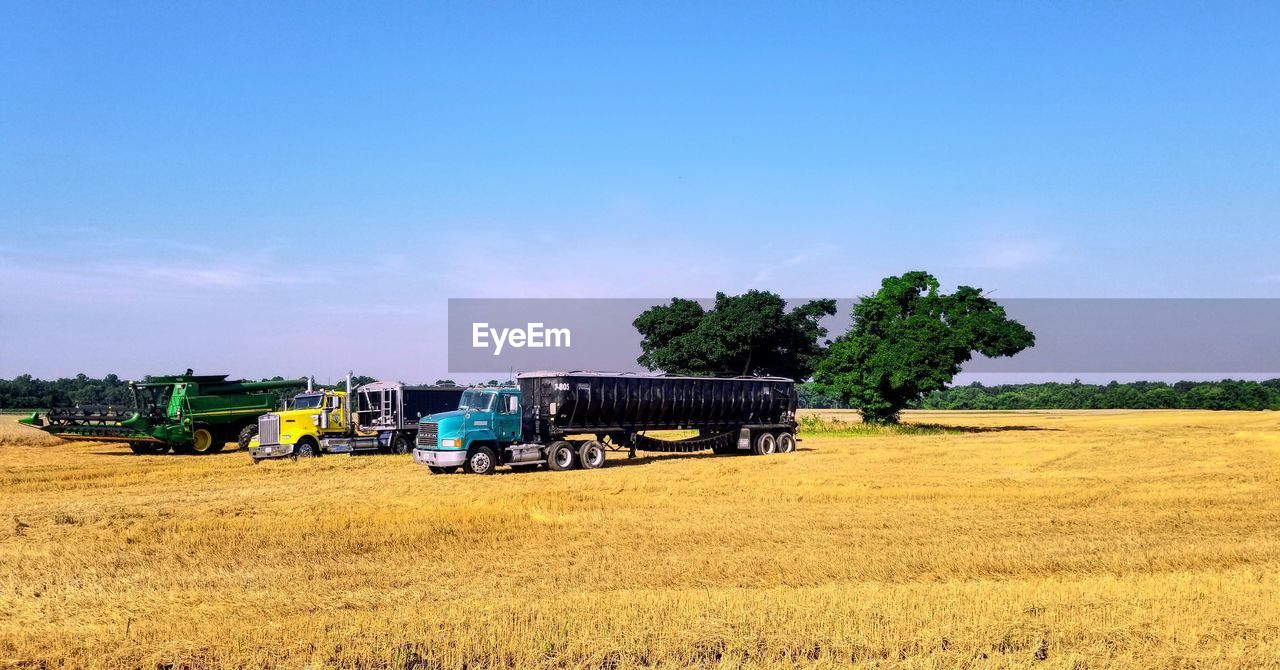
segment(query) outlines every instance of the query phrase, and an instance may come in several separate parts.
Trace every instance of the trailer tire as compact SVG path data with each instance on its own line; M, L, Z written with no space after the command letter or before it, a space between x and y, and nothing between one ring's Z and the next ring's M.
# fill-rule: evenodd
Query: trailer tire
M548 448L547 457L547 464L549 470L556 471L564 471L572 469L577 465L577 455L572 445L566 441L553 442Z
M458 470L458 466L428 466L429 471L433 474L442 475L453 474Z
M606 460L604 445L597 441L594 440L583 443L579 448L577 454L579 463L583 469L595 469L603 466Z
M313 458L319 455L318 447L311 438L305 437L295 444L292 456L295 461L301 458Z
M497 460L496 455L493 450L486 446L481 446L473 449L468 455L463 467L468 474L491 475L496 468Z
M413 444L410 438L405 435L398 435L392 440L391 449L391 454L402 455L411 453L413 449Z
M793 434L787 431L782 431L776 437L776 448L778 453L791 453L795 451L796 447L796 440Z
M249 444L253 437L257 436L258 432L258 424L255 422L245 426L240 430L237 441L238 446L242 450L247 450Z
M752 453L756 455L767 455L775 453L777 448L777 444L776 439L772 433L766 432L762 432L758 434L753 442Z
M190 452L199 455L206 455L214 452L214 446L216 441L211 430L206 426L200 426L195 429L192 434L192 441L189 446Z

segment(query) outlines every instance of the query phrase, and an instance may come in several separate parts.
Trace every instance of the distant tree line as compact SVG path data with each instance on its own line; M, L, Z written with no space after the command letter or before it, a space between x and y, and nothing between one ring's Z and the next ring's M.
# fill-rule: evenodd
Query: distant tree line
M986 386L980 383L952 387L931 393L911 406L920 409L997 410L1020 409L1199 409L1222 410L1280 410L1280 378L1263 381L1228 380L1199 382L1184 381L1171 384L1160 382L1141 382L1097 384L1074 383L1036 383ZM814 383L798 384L799 405L806 408L849 408L836 397L825 393Z
M9 380L0 379L0 408L42 409L52 407L95 404L128 405L130 397L126 381L112 373L99 380L82 374L73 377L49 381L37 379L26 373Z
M1190 409L1233 410L1280 410L1280 379L1260 381L1229 380L1197 382L1183 381L1171 384L1160 382L1112 383L1101 385L1079 383L1047 383L986 386L976 383L965 386L957 386L933 393L922 399L917 406L924 409Z
M132 400L128 390L127 381L114 374L109 374L100 379L81 374L75 377L52 380L36 379L27 373L8 380L0 379L0 409L43 409L81 405L106 405L129 406ZM353 387L376 381L372 376L354 375L352 379ZM315 388L326 388L341 390L345 387L345 378L330 385L317 384ZM434 381L434 385L455 385L452 380L443 379ZM293 390L283 390L275 394L281 397L293 395ZM488 380L487 385L500 386L499 380ZM280 380L284 377L275 376L269 380Z

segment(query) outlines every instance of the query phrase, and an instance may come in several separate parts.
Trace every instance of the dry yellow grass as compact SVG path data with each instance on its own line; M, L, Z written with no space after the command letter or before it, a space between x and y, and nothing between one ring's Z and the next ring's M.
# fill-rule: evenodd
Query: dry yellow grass
M253 466L241 451L210 457L137 457L114 445L47 443L4 420L0 429L0 667L81 668L831 667L936 668L1280 668L1280 414L1269 413L1144 412L909 413L908 421L968 427L934 433L810 434L796 454L767 457L663 457L587 472L432 477L405 457L337 457Z

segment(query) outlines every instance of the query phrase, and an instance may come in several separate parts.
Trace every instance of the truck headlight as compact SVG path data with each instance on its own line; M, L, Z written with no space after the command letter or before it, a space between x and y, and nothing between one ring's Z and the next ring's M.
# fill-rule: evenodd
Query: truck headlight
M449 447L456 448L461 446L461 440L457 438L448 438L441 440L441 447Z

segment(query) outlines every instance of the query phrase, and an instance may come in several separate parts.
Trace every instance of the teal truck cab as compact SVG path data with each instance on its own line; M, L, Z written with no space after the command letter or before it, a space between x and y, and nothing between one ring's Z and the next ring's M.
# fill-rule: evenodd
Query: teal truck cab
M520 390L514 387L477 387L463 391L456 410L431 415L421 420L414 453L414 461L429 467L434 474L452 473L463 467L469 473L489 474L499 463L499 454L520 442L522 436ZM502 462L511 462L513 458L501 458Z

